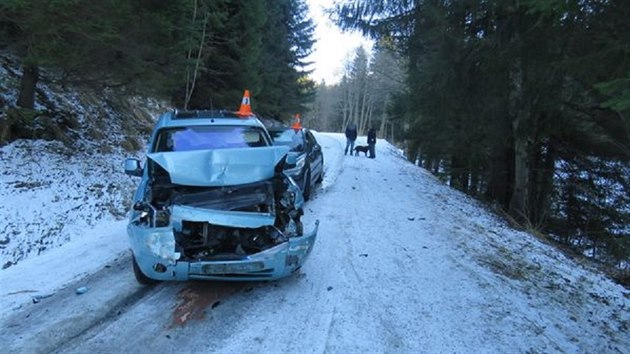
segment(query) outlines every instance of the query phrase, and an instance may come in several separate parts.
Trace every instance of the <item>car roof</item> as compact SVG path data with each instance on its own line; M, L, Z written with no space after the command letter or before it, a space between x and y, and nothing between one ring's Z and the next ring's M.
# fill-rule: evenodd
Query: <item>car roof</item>
M296 128L294 128L290 126L274 126L270 127L266 127L269 132L281 132L289 130L296 130ZM306 128L302 127L297 129L301 130L303 132L304 132L308 129Z
M246 116L242 117L234 112L221 110L188 110L184 111L174 110L162 114L155 126L155 130L170 127L181 127L198 126L217 125L240 126L245 126L265 128L262 122L254 115Z

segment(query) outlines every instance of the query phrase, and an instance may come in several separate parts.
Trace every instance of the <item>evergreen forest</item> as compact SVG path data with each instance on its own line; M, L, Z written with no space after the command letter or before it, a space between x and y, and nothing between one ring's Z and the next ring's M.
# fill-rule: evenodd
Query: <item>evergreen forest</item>
M23 69L17 101L4 103L22 110L34 109L37 83L44 71L60 85L76 85L99 89L123 89L129 94L153 95L167 99L176 107L186 109L210 108L223 109L236 109L245 88L251 90L258 114L275 118L284 118L303 110L314 94L314 85L308 77L306 58L312 51L314 26L304 0L175 0L171 1L121 0L90 1L86 0L3 0L0 4L0 49L10 52L18 58Z
M363 130L368 125L379 128L379 135L405 148L409 159L438 175L450 185L490 204L517 224L535 232L541 232L583 254L616 267L619 277L628 281L630 252L630 46L630 2L622 0L375 0L338 2L330 16L346 30L357 30L374 39L376 44L370 63L366 66L360 48L339 85L319 86L315 109L325 116L337 116L331 128L341 129L349 115ZM357 108L347 106L352 100L337 103L333 111L319 103L342 95L349 87L358 103ZM362 110L362 102L376 102Z

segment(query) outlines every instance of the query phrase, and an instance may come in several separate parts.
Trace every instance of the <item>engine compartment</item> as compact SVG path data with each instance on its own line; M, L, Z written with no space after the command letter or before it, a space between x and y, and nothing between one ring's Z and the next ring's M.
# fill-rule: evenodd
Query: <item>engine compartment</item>
M143 200L133 207L140 214L134 223L147 227L163 227L172 226L175 239L175 251L180 253L183 260L238 260L248 255L255 254L287 241L291 237L301 235L303 231L301 219L303 213L301 208L296 208L296 191L291 186L291 182L283 173L278 173L271 179L243 185L214 187L198 187L184 186L171 183L167 175L158 174L148 182ZM172 219L172 207L176 205L192 207L212 213L218 211L273 215L274 219L273 225L252 228L213 224L209 222L185 220L174 223Z

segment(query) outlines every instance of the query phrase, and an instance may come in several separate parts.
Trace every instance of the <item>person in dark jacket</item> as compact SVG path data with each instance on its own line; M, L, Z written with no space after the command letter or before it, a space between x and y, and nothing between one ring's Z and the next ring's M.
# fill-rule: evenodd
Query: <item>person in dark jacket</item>
M353 123L349 123L346 128L345 131L345 135L347 139L347 142L345 150L344 155L347 155L349 149L351 156L354 148L354 144L357 137L357 128L355 124Z
M376 132L374 128L373 127L369 129L367 137L367 140L369 148L369 158L375 158L375 152L376 136Z

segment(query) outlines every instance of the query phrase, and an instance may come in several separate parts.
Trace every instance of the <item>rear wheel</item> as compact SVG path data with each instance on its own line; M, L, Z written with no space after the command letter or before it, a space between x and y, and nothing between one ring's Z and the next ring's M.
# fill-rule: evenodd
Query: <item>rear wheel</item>
M144 274L137 263L135 256L132 252L132 259L133 269L135 277L138 282L139 283L145 285L149 285L158 283L159 281L148 277Z

